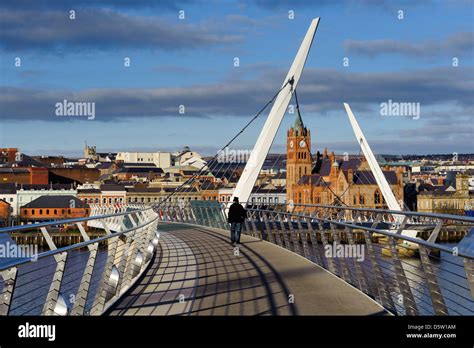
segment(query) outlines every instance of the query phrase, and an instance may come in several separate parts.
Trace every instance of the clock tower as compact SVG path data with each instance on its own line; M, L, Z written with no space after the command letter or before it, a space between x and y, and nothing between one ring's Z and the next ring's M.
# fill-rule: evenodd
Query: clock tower
M294 123L287 133L287 160L286 167L287 171L286 176L286 199L288 204L291 201L297 203L298 201L297 197L293 197L293 185L297 184L301 177L305 175L311 175L312 168L311 145L310 131L304 126L298 107Z

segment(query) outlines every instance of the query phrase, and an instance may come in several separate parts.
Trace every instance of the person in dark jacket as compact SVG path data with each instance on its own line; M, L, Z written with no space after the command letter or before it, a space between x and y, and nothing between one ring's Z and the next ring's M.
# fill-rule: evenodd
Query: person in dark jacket
M243 206L239 202L238 197L234 197L233 202L234 202L230 207L228 213L228 221L231 225L230 230L231 228L231 243L240 243L240 237L243 223L246 217L246 211Z

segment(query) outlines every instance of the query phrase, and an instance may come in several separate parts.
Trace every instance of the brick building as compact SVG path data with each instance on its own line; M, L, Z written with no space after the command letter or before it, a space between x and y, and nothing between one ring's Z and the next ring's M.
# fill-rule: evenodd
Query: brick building
M73 196L42 196L25 205L20 208L20 219L24 222L30 223L54 220L87 217L90 213L89 205L85 203Z
M47 168L29 167L7 167L5 168L0 168L0 183L5 183L28 184L48 184L49 177Z
M306 204L321 204L326 205L343 204L351 206L371 208L385 208L386 204L368 164L363 157L355 156L345 156L337 159L333 151L329 156L326 149L323 155L317 153L314 163L311 153L311 146L310 131L306 129L298 112L295 122L287 134L287 176L286 181L287 203ZM403 201L403 167L392 171L382 171L399 203ZM297 212L303 208L296 208Z
M9 225L10 218L11 212L11 207L9 203L4 200L0 199L0 227L4 227Z

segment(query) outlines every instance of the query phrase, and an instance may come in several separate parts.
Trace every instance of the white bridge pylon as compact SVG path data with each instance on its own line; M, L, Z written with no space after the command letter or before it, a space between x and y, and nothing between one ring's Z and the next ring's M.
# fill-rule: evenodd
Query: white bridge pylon
M301 44L289 71L282 85L283 88L278 95L274 103L248 160L246 165L233 193L233 197L238 197L240 202L248 202L253 188L257 179L266 157L270 149L292 97L293 91L296 87L302 74L303 69L314 38L319 22L319 17L313 19L305 36ZM286 83L292 79L295 81L292 84Z
M385 177L364 135L348 103L344 103L345 109L351 124L357 140L361 148L371 170L375 178L377 184L390 210L398 211L402 210ZM401 221L404 217L401 215L395 215L394 218Z

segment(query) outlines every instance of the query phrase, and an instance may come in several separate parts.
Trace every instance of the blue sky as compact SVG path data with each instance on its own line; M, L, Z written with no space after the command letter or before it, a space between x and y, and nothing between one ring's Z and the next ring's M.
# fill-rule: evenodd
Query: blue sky
M303 120L312 132L313 153L325 147L338 153L359 151L342 103L349 102L375 152L396 154L474 152L473 122L474 1L416 1L350 0L292 1L280 0L190 1L102 0L98 1L72 0L53 1L3 0L0 9L1 92L0 97L0 147L18 147L26 154L48 154L81 155L85 139L102 151L149 150L177 150L187 145L205 154L212 154L238 131L279 88L312 18L319 16L321 20L298 90ZM92 120L82 117L59 117L55 115L55 103L63 100L96 102L96 117ZM420 103L421 115L419 120L408 117L384 117L380 115L380 104L389 100ZM251 150L266 115L238 139L234 147ZM293 121L294 115L286 115L273 146L272 152L285 151L286 131ZM75 10L76 20L68 19L70 9ZM124 67L124 57L131 59L131 67ZM179 114L179 105L185 105L186 114ZM349 67L343 67L343 57L349 58ZM452 67L453 56L458 58L459 66ZM21 58L21 67L14 66L16 57ZM239 57L240 67L234 67L234 57ZM288 19L288 11L294 11L295 19ZM398 19L398 10L403 10L403 20ZM181 9L185 15L184 21L178 18Z

